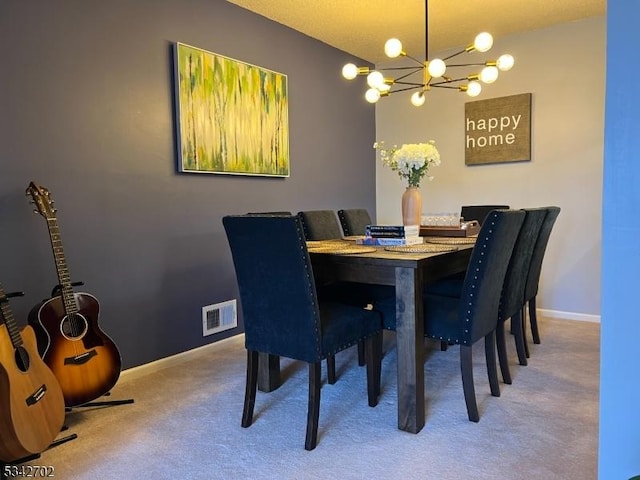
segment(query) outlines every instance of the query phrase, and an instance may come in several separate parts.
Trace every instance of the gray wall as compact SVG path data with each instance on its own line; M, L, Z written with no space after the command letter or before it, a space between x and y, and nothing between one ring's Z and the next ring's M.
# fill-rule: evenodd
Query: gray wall
M369 150L375 135L374 111L339 75L342 64L352 57L310 38L221 0L112 0L105 2L78 0L3 0L0 4L0 37L4 50L0 87L0 281L7 290L24 290L28 296L11 302L18 322L23 324L30 307L47 296L57 281L45 219L33 214L24 192L31 179L49 188L56 202L63 243L72 279L86 282L82 290L96 295L101 303L101 328L113 337L128 368L240 333L241 328L213 337L202 338L201 306L238 297L235 278L221 218L226 214L263 210L337 209L347 207L364 207L375 213L375 161ZM289 75L291 177L283 178L176 174L171 45L179 41Z

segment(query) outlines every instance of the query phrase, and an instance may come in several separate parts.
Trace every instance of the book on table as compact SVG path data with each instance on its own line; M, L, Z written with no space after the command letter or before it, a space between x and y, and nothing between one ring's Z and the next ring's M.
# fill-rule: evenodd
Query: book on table
M367 225L364 236L376 238L399 238L418 237L420 234L420 225Z
M360 238L356 239L356 244L364 245L383 246L403 246L421 244L423 243L423 238L419 236L401 237L374 237L367 236Z

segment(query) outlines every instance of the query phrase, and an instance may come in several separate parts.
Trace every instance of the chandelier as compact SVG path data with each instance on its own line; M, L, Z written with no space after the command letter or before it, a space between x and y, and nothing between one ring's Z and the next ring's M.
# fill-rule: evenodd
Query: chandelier
M506 53L496 59L473 63L465 63L451 64L446 62L465 53L479 52L483 53L489 51L493 45L493 37L486 31L475 36L474 42L465 48L442 59L438 58L428 59L428 0L425 0L425 60L421 61L407 54L403 49L401 41L396 38L388 39L384 47L385 54L390 58L405 57L415 62L418 66L407 66L373 69L366 67L359 67L352 63L345 64L341 72L344 78L351 80L361 75L366 75L368 87L364 98L371 103L375 103L382 97L404 91L416 90L411 97L411 103L416 106L424 105L426 98L425 93L434 88L447 88L466 93L469 97L475 97L481 93L482 83L489 84L496 81L500 71L509 71L514 65L514 57ZM475 73L462 74L456 75L447 73L463 67L477 67ZM385 76L384 72L390 72L395 77ZM420 80L416 79L416 74L420 74Z

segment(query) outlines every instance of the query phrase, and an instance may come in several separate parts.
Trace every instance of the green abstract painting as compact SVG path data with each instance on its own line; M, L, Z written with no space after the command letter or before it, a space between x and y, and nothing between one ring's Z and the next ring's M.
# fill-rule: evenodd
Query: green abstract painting
M285 75L180 43L176 43L174 52L176 99L178 169L182 172L209 173L287 177L290 169L289 150L287 79Z

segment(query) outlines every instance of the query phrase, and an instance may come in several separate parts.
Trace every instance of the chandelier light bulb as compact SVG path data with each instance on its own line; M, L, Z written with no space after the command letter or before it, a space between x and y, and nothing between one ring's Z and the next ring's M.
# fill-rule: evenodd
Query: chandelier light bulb
M482 87L480 83L474 80L468 83L466 92L468 96L472 97L476 97L477 96L481 93Z
M438 78L445 74L446 69L446 65L444 61L436 58L430 61L428 65L428 71L431 76L435 78Z
M508 54L502 54L498 59L496 63L497 66L499 70L503 71L507 71L509 70L513 67L514 63L514 57Z
M378 88L384 85L384 77L382 73L378 71L372 71L367 77L367 84L372 88Z
M384 50L386 55L390 58L396 58L402 54L402 44L400 40L396 38L391 38L385 43Z
M492 48L493 43L493 39L492 35L486 32L483 32L478 34L475 38L473 46L475 50L481 52L485 52Z
M380 98L380 91L375 88L371 88L366 91L365 96L366 101L370 103L376 103Z
M411 97L411 102L414 106L419 107L423 105L425 103L426 97L424 94L424 91L416 91Z
M391 85L385 82L383 84L376 87L374 87L382 93L385 92L389 92L391 89Z
M346 79L351 80L357 77L358 73L358 68L356 65L352 63L348 63L343 66L342 71L342 76Z
M486 66L481 70L479 77L482 82L488 84L493 83L497 80L499 72L497 67L493 66Z

